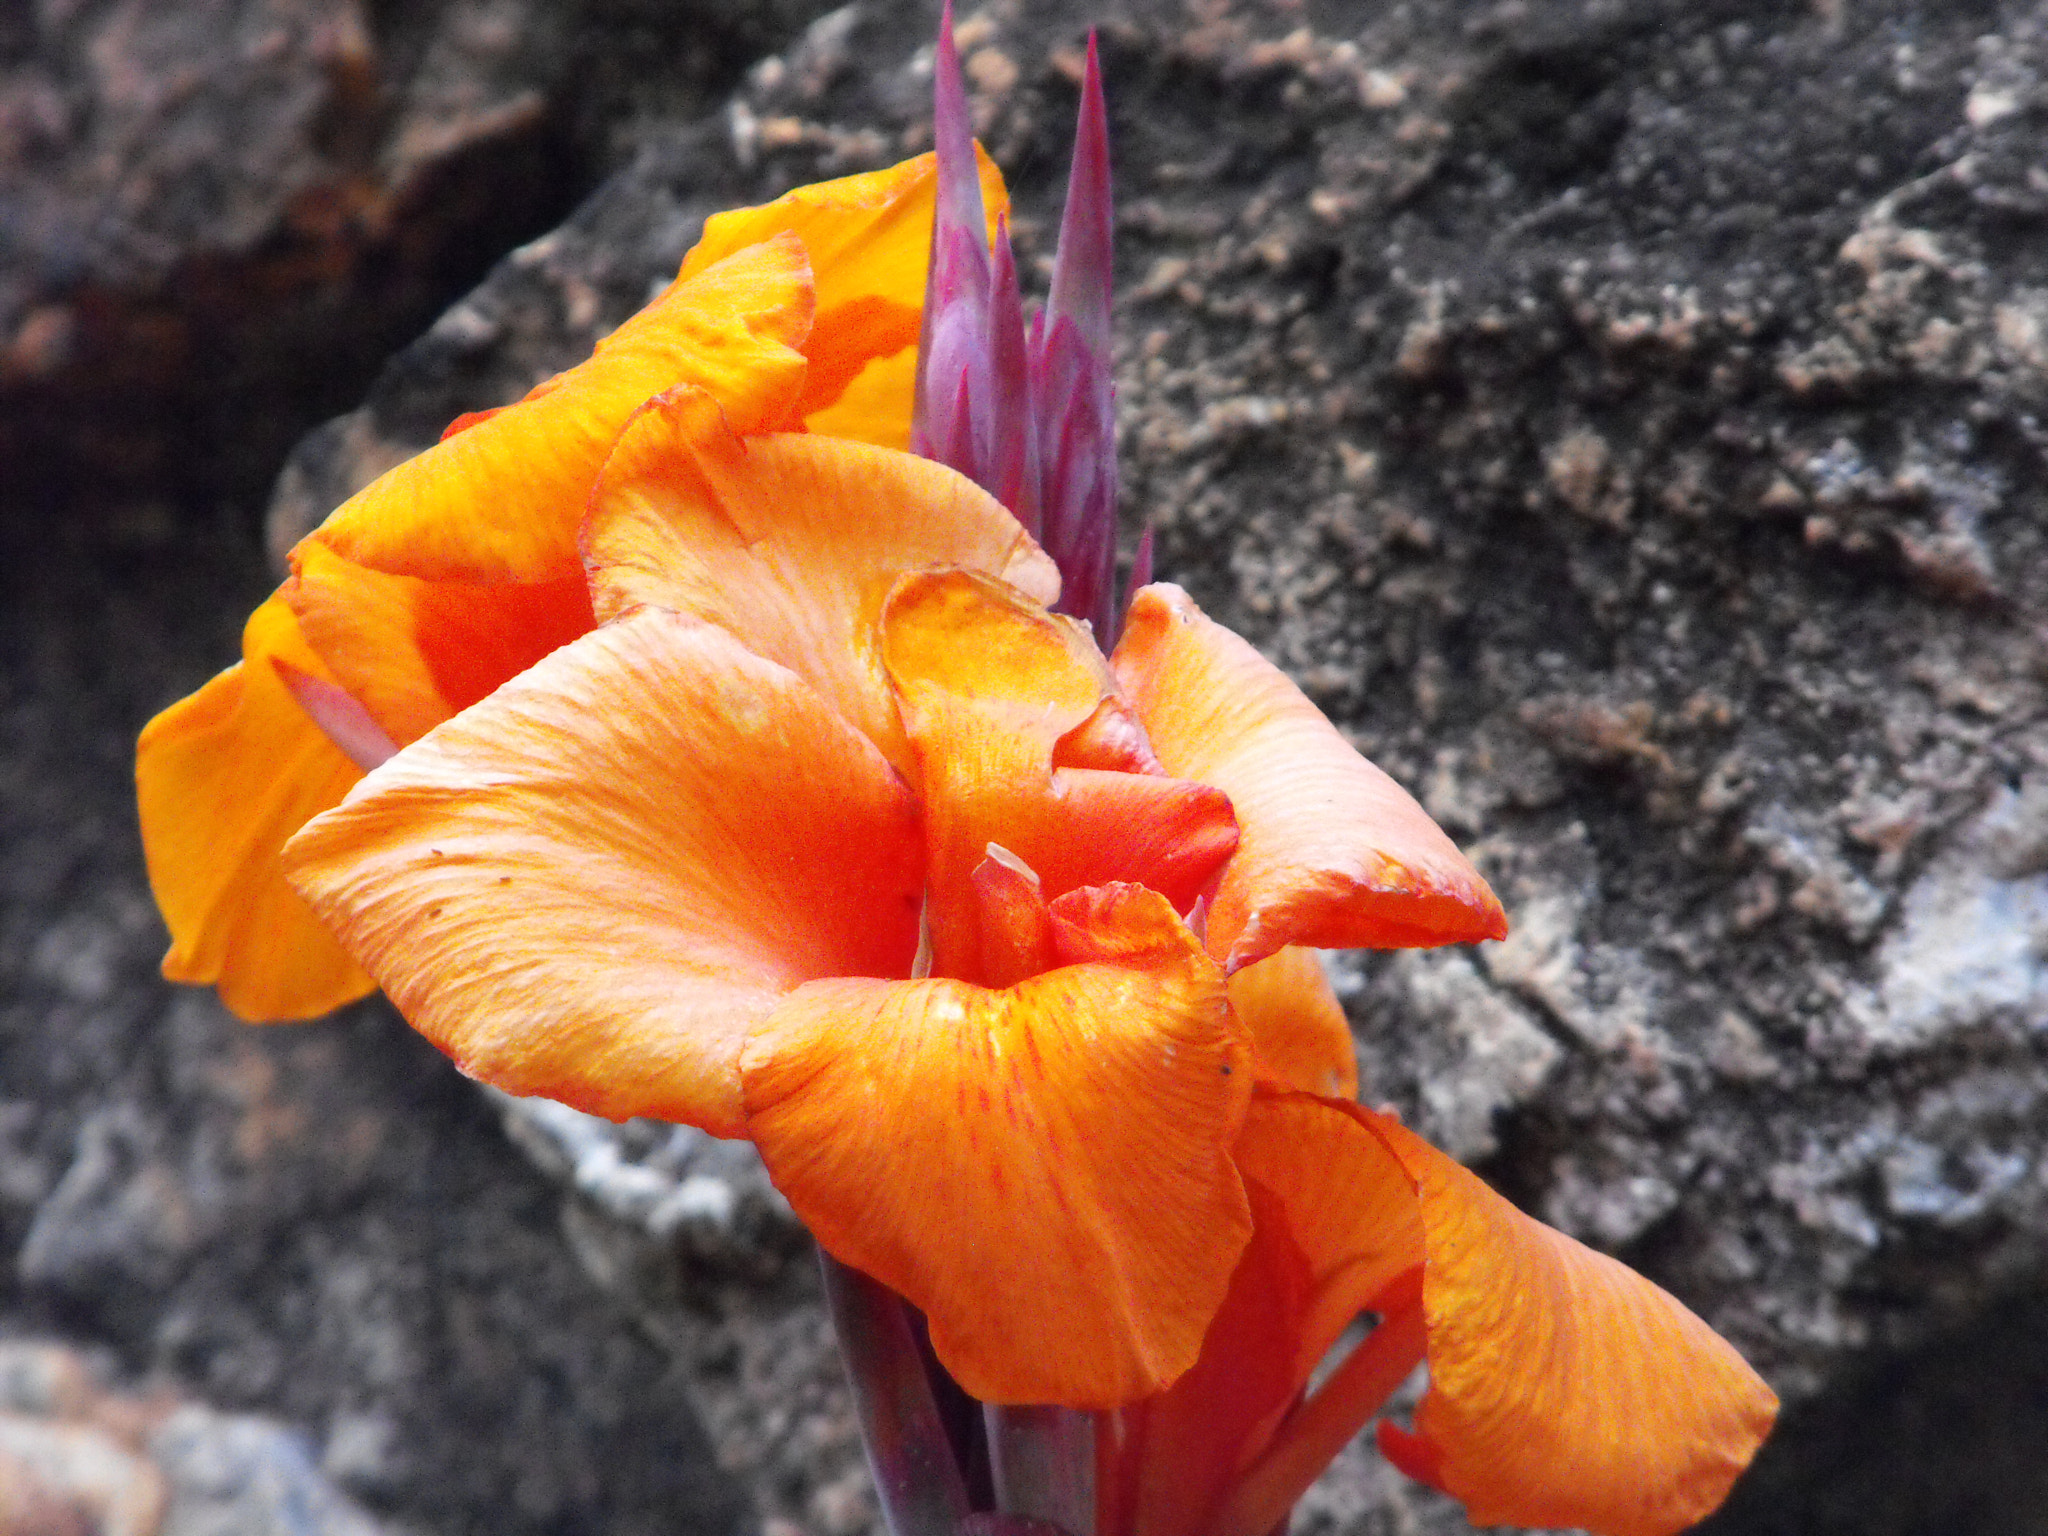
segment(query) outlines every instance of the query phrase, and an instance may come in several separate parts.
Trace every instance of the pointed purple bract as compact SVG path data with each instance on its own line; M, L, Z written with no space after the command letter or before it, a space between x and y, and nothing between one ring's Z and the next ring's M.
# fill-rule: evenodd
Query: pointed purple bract
M943 17L934 63L934 119L938 190L912 425L912 450L963 472L1004 503L1036 534L1037 477L1031 435L1023 429L1029 409L1021 300L1005 222L999 225L992 254L967 105L952 35L950 2Z
M1091 622L1105 647L1114 642L1121 612L1115 593L1115 541L1118 488L1110 327L1113 227L1106 112L1095 38L1090 35L1068 191L1047 308L1033 329L1030 350L1030 378L1041 475L1042 542L1061 569L1065 583L1060 607Z
M971 476L1014 513L1057 563L1064 578L1059 610L1090 621L1105 648L1114 642L1121 613L1115 585L1117 482L1110 323L1113 232L1106 113L1095 41L1090 37L1069 189L1047 305L1027 334L1006 223L999 223L991 250L948 0L935 53L934 120L939 186L918 367L911 448Z

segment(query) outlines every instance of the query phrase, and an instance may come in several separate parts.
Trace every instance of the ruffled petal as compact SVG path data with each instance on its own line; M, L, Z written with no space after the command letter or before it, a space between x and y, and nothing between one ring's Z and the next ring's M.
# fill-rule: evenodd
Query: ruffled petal
M994 843L1034 870L1048 899L1082 887L1132 880L1161 892L1177 910L1188 910L1237 845L1236 829L1226 797L1206 785L1160 775L1053 765L1115 688L1106 666L1083 627L972 571L948 570L914 573L899 581L883 610L883 658L914 753L925 808L931 875L928 912L936 974L988 981L971 878Z
M915 353L927 272L936 190L936 156L927 154L886 169L802 187L767 205L712 215L680 271L685 279L742 248L789 231L804 241L816 279L816 323L805 349L812 366L796 413L812 433L907 449L915 384ZM1008 206L999 169L976 147L989 231Z
M488 416L396 467L340 507L311 537L361 567L422 578L480 583L562 581L577 573L577 534L593 481L621 427L648 398L682 382L713 395L737 432L760 432L788 422L807 370L800 348L810 332L813 314L810 262L796 236L784 234L681 276L664 293L599 344L592 358L535 389L525 400Z
M1778 1400L1734 1350L1676 1299L1624 1266L1523 1215L1470 1173L1389 1118L1360 1112L1418 1185L1429 1258L1423 1286L1431 1382L1411 1435L1382 1432L1383 1443L1398 1464L1460 1498L1474 1524L1585 1528L1608 1536L1670 1536L1716 1509L1771 1427Z
M1230 1005L1252 1033L1252 1044L1258 1048L1258 1076L1331 1099L1358 1098L1358 1048L1351 1038L1351 1026L1314 950L1291 946L1239 971L1230 978Z
M1058 572L1008 512L965 478L929 461L860 444L800 434L735 436L710 394L685 387L649 403L626 427L594 490L583 542L598 614L606 619L645 605L663 606L721 626L753 650L801 674L900 765L909 752L878 653L876 635L886 594L902 571L938 563L982 570L1035 594L1057 594Z
M151 887L173 938L162 971L172 981L215 985L228 1008L249 1021L314 1018L370 992L375 985L286 884L279 855L286 840L312 817L336 805L363 774L299 707L275 667L279 662L326 682L332 679L305 641L287 605L275 595L256 610L243 631L243 661L155 717L140 735L136 771L141 825Z
M900 983L829 980L799 988L750 1036L743 1061L748 1128L778 1186L829 1252L894 1288L927 1314L937 1355L967 1390L984 1400L1106 1408L1158 1390L1191 1365L1250 1229L1248 1206L1228 1154L1249 1094L1248 1046L1228 1011L1223 978L1160 896L1129 887L1074 893L1052 907L1062 966L999 992L944 978Z
M1499 902L1468 861L1410 796L1351 747L1289 679L1242 639L1206 618L1180 588L1159 583L1136 594L1112 665L1168 772L1221 788L1236 808L1242 839L1208 914L1208 947L1232 972L1293 942L1324 948L1425 946L1503 937L1507 928Z
M282 590L308 641L340 683L399 746L407 745L594 625L591 602L582 572L555 582L482 584L424 579L375 571L348 561L321 544L309 540L294 550L295 573Z
M923 857L911 797L877 751L793 674L746 651L721 630L650 610L575 641L378 769L346 803L295 838L285 857L291 879L417 1027L470 1073L517 1094L543 1094L614 1119L647 1114L734 1136L742 1131L737 1055L746 1029L791 988L822 975L905 975L915 949Z

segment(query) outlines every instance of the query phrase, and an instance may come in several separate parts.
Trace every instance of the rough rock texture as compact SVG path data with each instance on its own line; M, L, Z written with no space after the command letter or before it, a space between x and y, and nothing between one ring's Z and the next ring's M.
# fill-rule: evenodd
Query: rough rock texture
M46 516L106 517L133 542L156 536L184 510L261 495L282 453L309 422L352 405L377 366L513 243L547 228L630 144L652 112L693 116L714 109L745 62L786 41L821 5L779 0L732 14L728 7L627 0L68 0L23 0L0 9L0 449L19 501Z
M1119 174L1125 507L1160 529L1159 568L1261 644L1477 853L1508 903L1516 936L1479 952L1344 961L1369 1087L1536 1212L1644 1267L1740 1342L1794 1407L1719 1531L2041 1531L2048 1250L2048 542L2039 486L2048 385L2048 8L2015 3L1524 0L1486 4L1125 0L1101 15ZM311 1428L337 1481L376 1515L419 1527L634 1528L659 1501L625 1486L675 1472L684 1376L719 1455L775 1525L851 1536L871 1518L850 1426L788 1223L743 1156L668 1134L511 1109L513 1135L568 1198L510 1158L483 1106L374 1006L306 1031L239 1033L203 998L170 1002L146 977L156 943L120 792L124 730L227 656L254 566L189 523L174 556L82 547L6 611L5 910L0 915L0 1233L16 1260L3 1314L99 1341L232 1409L261 1408ZM514 254L290 460L270 510L273 548L459 412L501 402L582 352L671 271L708 210L925 148L925 16L884 6L827 17L716 114L664 133L640 98L616 120L635 161L560 229ZM1073 105L1084 7L1003 0L961 28L983 133L1017 188L1023 268L1042 282ZM1355 1447L1311 1497L1304 1527L1352 1532L1459 1528ZM674 1496L709 1527L732 1521L736 1490L709 1482ZM394 1359L360 1318L399 1317Z

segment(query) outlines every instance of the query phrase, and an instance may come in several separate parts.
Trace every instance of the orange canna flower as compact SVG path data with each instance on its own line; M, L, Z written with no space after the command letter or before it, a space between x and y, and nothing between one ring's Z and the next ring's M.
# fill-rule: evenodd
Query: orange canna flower
M1111 1407L1160 1390L1192 1365L1253 1226L1234 1155L1258 1074L1341 1091L1352 1084L1343 1018L1296 941L1464 942L1504 931L1499 905L1445 836L1263 660L1166 586L1142 593L1115 658L1102 657L1082 624L1048 612L1058 575L1011 515L961 475L910 455L816 435L739 432L702 389L684 385L649 403L625 428L594 489L581 537L600 629L567 645L392 759L287 848L290 880L417 1026L474 1075L615 1117L649 1114L755 1140L777 1183L826 1248L921 1307L942 1361L984 1400ZM1207 940L1179 914L1208 903Z
M248 1020L311 1018L368 992L374 984L285 885L277 858L284 841L313 815L337 803L366 767L413 741L594 624L575 539L593 481L621 426L650 396L682 383L703 390L740 430L795 427L894 446L906 443L936 173L931 155L882 171L799 189L772 204L712 216L674 283L578 366L539 385L520 403L457 420L441 444L392 470L343 505L291 553L292 576L245 627L242 661L151 721L138 744L138 796L151 883L173 939L163 967L169 979L216 985L229 1008ZM985 199L998 215L1005 206L999 174L979 161Z

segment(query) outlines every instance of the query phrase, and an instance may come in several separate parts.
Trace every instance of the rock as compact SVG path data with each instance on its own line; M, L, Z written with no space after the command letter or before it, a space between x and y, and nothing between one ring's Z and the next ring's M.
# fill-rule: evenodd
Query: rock
M645 114L694 116L711 110L749 59L786 41L819 6L791 0L744 10L623 0L437 0L394 8L347 0L78 0L15 8L0 26L0 440L16 515L89 514L115 542L161 544L184 517L210 515L222 496L247 504L267 484L284 449L311 424L355 401L385 354L414 335L512 242L541 232L631 146Z

